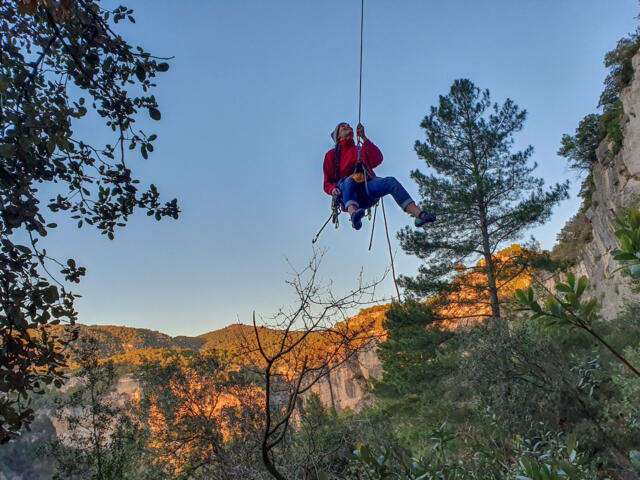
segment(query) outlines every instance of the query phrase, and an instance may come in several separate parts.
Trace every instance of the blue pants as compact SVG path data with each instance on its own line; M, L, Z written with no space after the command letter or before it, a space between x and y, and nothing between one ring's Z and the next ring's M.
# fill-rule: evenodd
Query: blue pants
M404 211L409 204L413 202L412 198L400 183L393 177L378 177L372 178L365 182L358 183L352 177L345 177L339 181L337 186L341 192L342 202L346 209L352 205L365 209L370 208L382 197L386 195L391 194L396 202Z

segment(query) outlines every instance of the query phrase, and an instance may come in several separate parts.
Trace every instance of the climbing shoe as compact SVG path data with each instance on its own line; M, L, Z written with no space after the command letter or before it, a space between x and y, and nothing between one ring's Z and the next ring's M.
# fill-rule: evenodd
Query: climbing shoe
M357 230L360 230L362 226L362 219L365 214L365 210L360 208L351 214L352 227Z
M434 222L436 220L436 216L427 212L423 211L421 211L421 212L417 218L416 218L414 223L416 227L421 227L428 223Z

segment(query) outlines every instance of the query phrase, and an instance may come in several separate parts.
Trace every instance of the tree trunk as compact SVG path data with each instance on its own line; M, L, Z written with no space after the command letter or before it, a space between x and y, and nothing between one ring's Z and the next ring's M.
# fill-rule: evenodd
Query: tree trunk
M480 210L481 212L481 220L482 240L488 284L488 288L490 297L492 316L496 318L500 318L500 310L497 287L496 284L495 271L493 259L491 254L485 208L482 206Z

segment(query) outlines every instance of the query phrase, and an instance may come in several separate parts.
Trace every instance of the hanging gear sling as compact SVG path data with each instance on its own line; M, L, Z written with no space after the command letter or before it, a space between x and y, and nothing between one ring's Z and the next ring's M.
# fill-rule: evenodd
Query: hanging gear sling
M359 88L358 105L358 124L361 124L362 102L363 57L364 12L364 0L361 0L360 44ZM356 165L356 171L351 175L357 182L362 183L364 180L366 193L369 195L368 186L368 175L367 166L361 163L360 159L362 147L362 140L358 136L357 147L358 162ZM341 212L341 205L338 197L333 195L331 205L331 214L313 239L312 244L316 243L320 235L329 222L334 223L336 230L339 226L338 218ZM395 272L394 260L392 250L389 234L383 197L378 200L382 209L386 235L389 252L392 275L399 303L401 298ZM335 178L339 178L340 147L339 142L336 146L336 151L334 163L334 168L336 173ZM372 246L378 202L376 202L374 209L371 234L369 246L369 252ZM367 216L371 221L371 208L367 209ZM357 172L359 166L362 172Z

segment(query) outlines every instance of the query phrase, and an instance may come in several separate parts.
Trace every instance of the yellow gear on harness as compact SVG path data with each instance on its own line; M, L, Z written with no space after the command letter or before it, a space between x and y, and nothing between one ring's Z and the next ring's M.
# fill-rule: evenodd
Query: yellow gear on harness
M349 177L354 179L357 183L361 183L365 182L365 177L364 173L360 172L358 172L351 174Z

